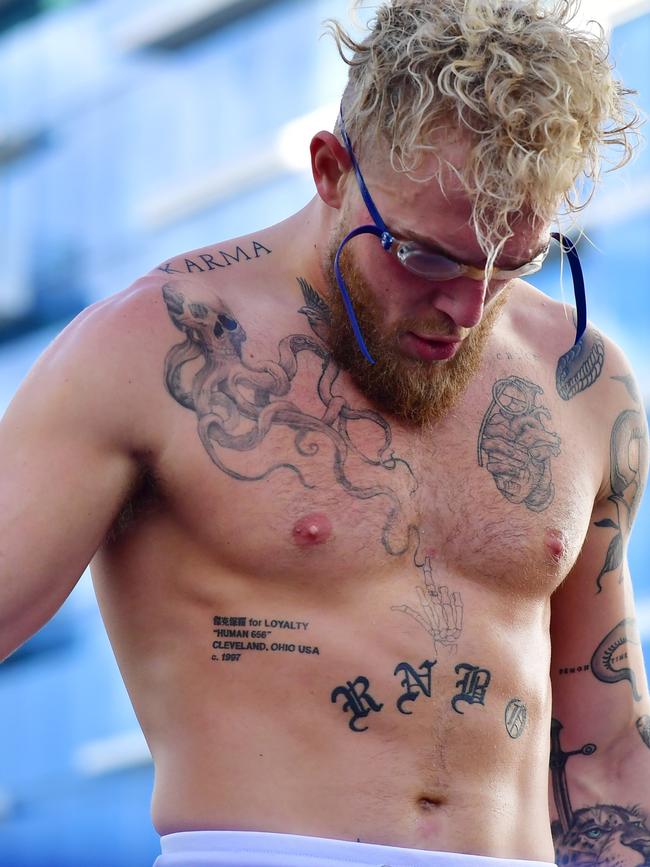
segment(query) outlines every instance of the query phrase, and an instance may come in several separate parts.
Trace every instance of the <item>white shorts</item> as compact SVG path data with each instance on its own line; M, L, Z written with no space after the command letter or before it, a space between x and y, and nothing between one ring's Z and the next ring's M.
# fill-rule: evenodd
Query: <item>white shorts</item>
M161 836L161 854L154 863L154 867L357 867L461 867L555 867L547 862L514 860L398 847L278 833L233 831L188 831Z

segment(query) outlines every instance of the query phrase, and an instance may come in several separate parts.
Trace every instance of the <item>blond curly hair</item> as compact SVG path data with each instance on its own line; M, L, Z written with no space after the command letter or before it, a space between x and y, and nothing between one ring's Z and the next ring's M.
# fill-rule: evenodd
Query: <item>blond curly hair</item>
M581 191L581 179L599 180L605 145L614 169L627 163L637 143L640 118L629 97L632 92L614 78L604 33L583 32L572 27L579 0L390 0L381 4L368 24L369 36L357 42L334 19L325 22L349 68L349 81L342 100L347 132L360 154L380 136L388 143L392 168L415 177L424 154L436 151L436 130L453 127L469 137L471 149L459 177L473 204L473 225L490 270L521 213L546 222L583 208L590 196Z

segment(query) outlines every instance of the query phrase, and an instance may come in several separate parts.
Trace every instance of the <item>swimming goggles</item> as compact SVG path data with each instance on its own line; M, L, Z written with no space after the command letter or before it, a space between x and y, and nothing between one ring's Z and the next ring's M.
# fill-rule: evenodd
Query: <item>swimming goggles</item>
M366 345L358 323L340 267L340 259L344 247L353 238L363 234L372 234L378 237L384 251L395 256L403 267L418 276L438 282L451 280L462 276L481 281L486 277L483 270L456 261L440 253L427 249L416 242L399 240L390 232L379 212L368 190L346 130L341 109L341 132L345 146L350 156L363 200L375 224L361 226L351 231L340 244L335 259L335 269L336 277L355 336L362 353L371 364L375 363ZM567 254L572 275L577 312L576 346L586 330L587 321L586 298L583 274L576 248L570 239L559 233L551 233L551 237L556 240ZM536 258L514 270L495 269L492 273L492 279L508 280L534 273L540 270L549 252L550 244Z

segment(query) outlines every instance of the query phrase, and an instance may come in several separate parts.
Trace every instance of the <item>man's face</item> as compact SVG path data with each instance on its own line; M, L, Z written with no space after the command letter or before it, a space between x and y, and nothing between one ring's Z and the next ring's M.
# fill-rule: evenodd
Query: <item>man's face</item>
M497 280L484 289L483 283L464 277L438 283L410 274L393 256L385 252L376 236L364 235L346 244L339 262L361 331L375 364L370 364L360 351L335 277L335 255L342 240L353 227L373 222L354 188L349 206L344 208L338 225L331 238L325 261L331 317L329 347L334 360L351 375L360 389L374 402L410 425L425 429L444 417L459 400L480 365L485 346L513 285ZM425 236L431 247L450 252L460 261L482 267L484 257L470 228L471 208L457 179L448 174L422 183L397 174L384 163L383 170L393 183L382 181L375 164L364 176L376 204L393 235L405 240ZM460 340L452 357L436 360L425 359L412 340L411 332L422 336ZM533 249L541 234L522 225L522 237L509 242L498 262L500 267L515 267L514 260L525 261L520 251Z
M371 364L361 353L355 336L335 277L334 258L339 245L346 233L342 231L333 240L328 254L329 304L331 315L329 349L334 360L351 375L362 392L381 407L405 422L424 429L445 416L461 397L480 364L484 347L508 295L507 291L502 291L491 301L478 325L466 332L454 355L450 359L429 361L407 356L401 346L401 339L412 330L419 334L454 337L464 329L458 329L449 317L434 310L422 317L404 317L388 326L384 312L372 288L354 261L353 251L349 246L344 249L340 263L341 269L362 334L375 364ZM385 255L377 242L378 255Z

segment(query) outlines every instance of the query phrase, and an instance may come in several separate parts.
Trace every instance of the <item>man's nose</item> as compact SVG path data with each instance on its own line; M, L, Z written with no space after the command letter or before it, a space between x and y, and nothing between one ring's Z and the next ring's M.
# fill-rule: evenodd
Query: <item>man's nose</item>
M456 326L469 329L475 327L481 320L485 306L486 290L482 282L468 279L453 280L446 284L442 284L436 293L433 303L437 310L444 313L452 319Z

